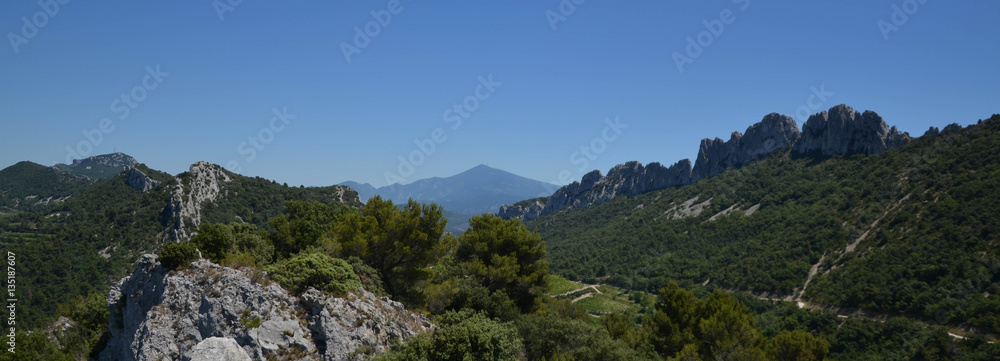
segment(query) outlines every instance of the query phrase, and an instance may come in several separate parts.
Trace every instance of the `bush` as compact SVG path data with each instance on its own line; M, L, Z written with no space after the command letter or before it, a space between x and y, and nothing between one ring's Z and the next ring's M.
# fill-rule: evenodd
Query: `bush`
M158 258L164 268L171 270L177 269L182 266L186 266L197 259L198 255L196 247L192 242L170 242L165 245L161 251Z
M271 278L293 293L300 294L304 292L310 287L339 296L358 290L362 286L360 278L355 274L350 264L343 260L335 258L323 253L300 253L290 258L265 268Z
M431 335L424 334L413 338L386 354L375 359L385 361L402 360L524 360L524 347L515 327L510 322L498 322L478 313L464 311L458 313L450 312L442 316L437 320L440 327Z
M190 241L200 249L204 257L216 262L221 262L235 246L236 242L236 238L231 227L224 224L205 223L199 227L196 235Z
M388 295L384 289L382 280L378 270L364 263L360 258L352 256L346 260L351 266L356 275L361 279L362 286L365 290L374 294L380 297Z

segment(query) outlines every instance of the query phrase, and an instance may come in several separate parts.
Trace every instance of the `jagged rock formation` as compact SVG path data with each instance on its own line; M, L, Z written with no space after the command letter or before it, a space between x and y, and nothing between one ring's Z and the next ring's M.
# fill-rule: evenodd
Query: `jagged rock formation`
M948 125L947 125L942 132L948 133L957 131L961 131L963 128L960 124L956 123L952 123Z
M866 111L862 114L845 105L838 105L827 111L821 112L810 117L803 126L801 138L793 148L793 152L800 154L817 154L825 156L863 153L868 155L880 153L906 144L910 139L907 133L899 132L895 126L890 128L879 115L872 111Z
M706 139L702 140L692 176L692 182L718 174L728 169L742 166L759 159L766 157L775 151L785 149L799 139L799 130L794 120L790 117L772 113L764 117L762 121L749 127L744 135L738 132L732 133L730 140L725 142L718 138L712 140Z
M131 187L142 192L147 192L160 184L160 182L149 178L146 174L134 167L131 167L125 174L127 184Z
M691 178L691 162L685 159L669 167L665 167L658 163L651 163L645 167L637 161L632 161L625 164L616 166L610 170L607 176L603 176L600 171L595 170L585 175L580 182L575 182L561 188L550 197L541 210L541 214L551 213L568 205L579 208L597 204L601 204L618 196L626 195L631 196L659 189L690 184ZM528 221L533 218L517 217Z
M512 205L503 205L497 213L498 216L505 219L519 218L523 220L528 220L540 217L545 206L545 202L549 199L546 197L517 203Z
M169 272L160 266L155 255L145 255L139 261L133 274L121 280L108 294L110 340L107 347L100 355L99 360L194 360L196 356L245 352L252 360L281 359L345 360L363 352L383 352L394 341L402 341L433 327L424 317L405 310L402 305L385 298L379 298L363 290L349 295L346 299L332 297L310 288L301 298L296 298L261 274L218 266L205 260L193 262L187 270ZM239 351L230 346L237 343Z
M792 118L775 113L766 116L759 122L749 127L744 135L735 131L727 142L719 138L702 140L694 167L687 158L667 168L655 162L644 167L635 161L613 167L606 177L596 170L585 175L580 182L574 182L559 189L547 199L538 200L531 204L520 203L510 206L503 206L497 215L505 219L518 218L524 220L530 220L567 206L582 207L603 203L618 196L626 195L630 196L661 189L692 184L699 180L719 174L729 169L741 167L779 151L791 148L793 153L809 155L829 155L862 153L871 155L904 145L911 139L907 133L901 132L894 126L890 128L876 112L868 111L862 114L845 105L839 105L814 115L805 123L801 132Z
M201 214L202 205L206 202L213 202L223 194L221 184L232 180L221 166L205 162L199 162L189 166L189 177L178 177L169 202L167 208L177 220L173 233L173 240L179 240L188 239L193 236L193 231L202 223Z

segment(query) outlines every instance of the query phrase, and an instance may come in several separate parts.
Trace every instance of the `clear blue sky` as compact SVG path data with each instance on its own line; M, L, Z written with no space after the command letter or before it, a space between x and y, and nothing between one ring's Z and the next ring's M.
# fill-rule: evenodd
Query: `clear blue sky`
M347 61L340 43L354 44L355 30L374 20L370 12L387 10L390 1L243 1L220 16L212 1L75 1L62 4L52 17L35 1L3 1L0 8L0 136L0 168L25 159L48 165L66 161L68 146L100 154L122 150L152 167L176 174L200 160L226 165L237 161L241 173L294 184L327 185L350 180L386 185L385 172L398 173L399 159L419 150L413 140L430 138L438 127L445 138L403 182L434 176L449 176L482 163L539 180L555 182L562 170L576 180L589 169L606 169L628 160L669 163L695 156L702 137L727 137L773 112L793 115L821 85L830 94L821 109L845 102L858 110L872 109L903 130L919 136L931 125L970 124L1000 110L1000 1L785 0L781 1L585 1L553 28L546 11L559 12L560 0L447 1L403 0L386 25L368 28L379 33ZM474 95L483 76L502 84L455 130L444 112ZM732 11L718 35L701 37L712 42L679 73L673 55L687 53L688 37L696 38L725 11ZM612 142L596 141L614 116L627 126ZM591 160L572 153L592 144L606 149ZM296 116L286 124L279 119L269 131L274 108ZM892 6L921 5L903 21ZM157 66L168 75L158 83L146 71ZM881 19L895 27L886 40L878 24ZM85 129L100 133L100 142L86 140ZM260 135L270 143L251 145L247 137ZM100 132L101 120L107 118L113 131Z

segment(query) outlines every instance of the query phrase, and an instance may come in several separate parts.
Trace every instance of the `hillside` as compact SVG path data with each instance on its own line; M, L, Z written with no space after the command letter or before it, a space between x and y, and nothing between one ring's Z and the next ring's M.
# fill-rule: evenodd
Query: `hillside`
M860 308L889 315L902 315L982 333L1000 334L1000 260L998 256L1000 225L1000 115L965 128L953 124L941 132L933 131L898 148L880 154L826 155L819 153L798 156L790 147L772 153L765 159L683 186L612 199L601 205L576 208L568 206L527 223L545 239L553 272L573 279L594 280L640 290L656 290L675 279L685 286L704 285L751 292L762 296L801 300L822 307Z
M165 241L190 238L202 222L230 223L246 222L269 230L267 220L285 211L285 201L297 200L344 204L354 207L361 206L355 192L344 186L314 187L288 187L269 180L242 176L208 163L195 163L188 172L174 176L136 164L107 179L95 180L74 176L66 172L23 161L0 172L0 184L7 185L13 202L50 196L55 201L17 207L25 212L0 214L0 247L17 254L21 267L33 271L22 275L18 282L25 295L20 300L23 308L19 316L24 325L37 327L56 318L60 309L89 294L103 293L110 284L128 272L133 262L142 254L158 250Z
M79 177L55 168L46 167L35 163L24 161L0 170L0 213L6 213L42 209L51 204L62 202L80 192L93 183L90 179Z

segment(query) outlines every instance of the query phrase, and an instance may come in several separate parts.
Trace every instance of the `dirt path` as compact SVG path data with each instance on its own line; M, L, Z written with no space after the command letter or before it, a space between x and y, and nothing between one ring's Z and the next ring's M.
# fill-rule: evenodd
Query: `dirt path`
M796 300L801 300L802 296L806 290L814 276L818 273L818 269L825 259L826 254L824 253L819 261L811 267L810 271L809 271L807 279L798 295L797 294ZM801 302L799 302L799 308L801 308L805 305Z
M596 287L600 285L589 285L581 288L565 292L557 296L566 296L570 294L588 289L591 289L595 292L589 292L583 295L577 297L570 302L574 303L580 300L590 297L595 294L599 294L603 293Z

